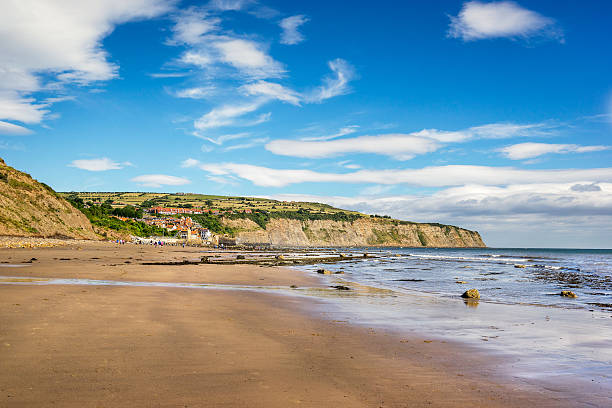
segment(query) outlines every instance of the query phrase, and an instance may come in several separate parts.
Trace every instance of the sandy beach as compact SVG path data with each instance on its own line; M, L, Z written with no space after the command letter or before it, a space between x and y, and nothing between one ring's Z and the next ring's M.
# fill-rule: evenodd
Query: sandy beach
M51 406L70 407L208 407L217 406L281 407L294 406L389 407L465 407L573 406L550 390L524 389L493 375L496 359L452 342L433 341L419 336L406 337L390 331L355 326L323 318L309 299L253 290L199 290L191 288L65 285L27 285L0 285L0 406L13 407ZM141 265L146 261L198 259L201 249L76 242L59 247L0 249L1 275L20 277L99 279L120 281L206 283L226 285L325 287L317 277L291 269L250 265L195 265L173 266Z

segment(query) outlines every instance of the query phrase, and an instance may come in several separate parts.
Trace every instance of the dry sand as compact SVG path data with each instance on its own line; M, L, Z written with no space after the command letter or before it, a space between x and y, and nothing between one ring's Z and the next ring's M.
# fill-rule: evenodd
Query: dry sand
M517 389L516 384L489 377L494 360L460 346L416 337L401 337L386 331L350 326L343 322L322 319L309 311L317 300L255 292L153 287L0 285L0 407L287 407L292 406L325 407L545 407L572 406L571 402L555 399L551 392ZM0 261L16 264L36 258L29 267L0 269L1 275L171 282L314 286L321 285L318 279L289 269L230 265L144 266L138 262L167 259L198 259L197 249L173 247L158 249L129 245L121 246L105 243L81 243L57 248L0 249Z

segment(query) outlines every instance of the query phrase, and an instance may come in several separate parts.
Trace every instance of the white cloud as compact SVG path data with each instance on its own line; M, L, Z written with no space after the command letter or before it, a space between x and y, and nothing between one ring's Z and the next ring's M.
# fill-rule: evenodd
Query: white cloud
M386 155L401 160L408 160L419 154L423 154L435 151L440 147L439 143L432 139L402 134L389 134L374 136L363 136L352 138L323 141L274 140L266 145L266 149L278 155L309 158L322 158L351 153L370 153Z
M281 44L292 45L297 44L304 41L304 37L298 30L299 27L309 21L307 17L303 15L295 15L281 20L279 24L282 29L281 40Z
M332 71L332 75L324 78L323 85L317 88L306 97L307 102L319 103L330 98L348 93L350 91L349 82L355 78L355 72L353 67L345 60L339 58L329 62L328 65Z
M373 136L362 136L337 140L330 140L355 132L357 127L352 126L344 128L334 135L296 140L281 139L272 141L265 148L276 154L295 157L318 158L328 157L352 153L366 153L386 155L399 160L408 160L417 155L428 153L438 150L442 145L441 143L455 143L464 142L475 139L489 138L493 139L514 137L548 135L553 132L546 124L528 124L496 123L479 126L457 131L446 131L435 129L424 129L420 131L407 134L385 134Z
M258 109L265 101L261 100L258 100L239 105L225 105L214 109L202 116L193 123L197 131L205 131L214 128L237 124L237 119ZM195 134L199 136L199 132Z
M174 176L158 174L152 174L148 175L143 175L132 178L130 181L149 187L161 187L166 185L173 186L178 186L188 184L191 182L188 179Z
M231 134L227 134L215 137L204 137L202 138L214 144L218 145L222 145L226 142L232 140L241 139L250 136L250 133L246 132L240 132L242 133Z
M494 123L469 128L456 131L449 131L434 129L425 129L411 134L417 136L430 138L445 143L453 143L464 142L475 139L498 139L516 137L540 136L551 135L555 133L555 127L546 123L520 124L510 123Z
M314 137L306 137L300 139L306 141L321 141L334 139L351 134L356 132L359 126L355 125L350 125L344 127L340 129L335 133L330 135Z
M253 3L253 0L213 0L209 3L209 7L221 11L238 11L243 9L249 4Z
M387 185L405 184L415 186L432 187L458 186L472 184L498 186L515 184L607 182L612 182L612 168L573 169L531 170L518 169L511 167L496 167L465 165L434 166L416 169L364 170L346 173L326 173L300 169L274 169L256 165L233 163L198 164L198 167L214 176L230 176L249 181L256 185L266 187L282 187L293 184L309 182L320 183L374 184Z
M217 17L211 17L204 11L192 7L183 11L174 18L176 24L172 27L173 37L170 43L186 44L193 45L202 42L204 35L218 30L221 20Z
M251 139L249 142L235 145L229 146L224 149L224 151L231 151L235 150L251 148L265 143L270 139L266 137L264 138L259 138Z
M559 144L537 143L520 143L499 149L505 156L513 160L518 160L534 158L545 154L554 153L560 154L593 152L596 151L609 150L610 146L593 145L595 146L581 146L573 144Z
M212 56L208 52L204 51L196 51L190 50L182 54L179 61L184 64L189 65L193 65L200 68L206 68L213 64L214 60Z
M469 41L490 38L518 38L545 37L557 39L563 41L562 32L556 25L555 21L536 12L524 8L512 1L502 1L485 3L477 1L465 2L458 16L452 16L448 36Z
M216 89L214 86L207 86L205 87L197 87L181 89L174 92L174 95L179 98L202 99L208 97L214 93Z
M69 165L71 167L75 167L83 170L94 171L99 171L116 170L124 168L124 166L128 166L133 165L128 162L122 163L116 162L108 158L97 158L95 159L81 159L72 161Z
M198 165L200 162L197 160L192 158L188 158L181 163L181 167L186 168L194 167Z
M174 16L173 36L167 41L167 45L183 45L189 47L179 58L179 63L209 70L217 69L217 77L223 73L219 68L225 66L233 67L242 75L253 78L281 77L284 73L283 66L268 55L265 45L250 39L242 38L231 32L224 32L221 27L221 18L217 16L212 16L209 9L192 7ZM218 4L212 4L212 10L240 10L246 2L218 2Z
M154 0L91 0L86 2L79 0L49 1L21 0L4 2L0 14L0 34L2 38L0 45L0 119L30 123L40 123L48 112L47 108L51 102L41 103L29 95L35 92L72 84L82 85L117 77L117 65L108 61L108 54L102 47L102 40L111 33L116 25L138 19L152 18L168 11L173 5L174 1ZM54 83L54 87L49 87L49 82Z
M155 78L177 78L184 77L188 75L188 73L184 72L162 72L158 73L153 73L149 74L150 77Z
M265 81L259 81L257 82L248 84L241 87L241 88L247 95L262 96L286 102L295 105L300 105L300 95L296 92L277 83L273 83Z
M253 41L229 37L219 41L215 41L213 45L220 53L220 60L253 77L262 78L277 77L281 76L284 72L282 65L269 56L263 49L262 45Z
M0 121L0 135L25 135L30 134L33 132L32 131L24 127L10 123L2 121Z

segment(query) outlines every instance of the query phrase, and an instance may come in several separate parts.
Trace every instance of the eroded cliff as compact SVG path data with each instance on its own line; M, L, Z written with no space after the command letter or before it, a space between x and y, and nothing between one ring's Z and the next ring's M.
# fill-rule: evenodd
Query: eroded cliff
M264 229L250 219L223 219L223 223L233 228L236 232L235 236L237 244L267 244L275 246L289 246L312 247L330 246L341 247L367 246L442 247L485 247L484 243L478 232L447 225L411 223L402 222L395 220L363 217L354 221L310 220L305 221L283 218L276 218L269 221Z

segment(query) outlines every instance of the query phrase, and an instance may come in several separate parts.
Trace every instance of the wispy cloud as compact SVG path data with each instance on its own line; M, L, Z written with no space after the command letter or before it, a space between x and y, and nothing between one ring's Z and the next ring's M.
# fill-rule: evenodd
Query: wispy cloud
M22 126L2 121L0 121L0 135L27 135L33 133L32 131Z
M127 166L132 166L131 162L122 162L124 163L117 162L105 157L101 158L89 159L80 159L72 161L68 166L78 168L83 170L99 172L100 171L117 170L122 169Z
M498 150L511 160L518 160L529 159L552 153L560 154L593 152L597 151L610 150L610 146L595 145L589 146L583 146L572 144L559 144L537 143L521 143L504 147Z
M340 130L337 134L324 137L296 140L280 139L272 141L266 145L266 149L276 154L286 156L312 158L322 158L353 153L366 153L386 155L399 160L407 160L419 155L436 151L445 144L452 143L461 143L476 139L497 139L515 137L551 135L555 129L544 123L531 124L495 123L478 126L456 131L448 131L436 129L424 129L420 131L406 134L400 133L355 137L331 140L354 132L357 127L346 127Z
M459 38L465 41L470 41L491 38L520 38L524 39L536 37L555 39L563 42L563 33L554 20L531 10L524 8L512 1L502 1L485 3L478 1L470 1L465 3L457 16L452 16L448 34L450 37Z
M238 11L243 9L251 4L256 2L253 0L211 0L208 7L221 11Z
M389 134L373 136L363 136L352 138L323 141L276 140L266 144L266 149L279 155L308 158L322 158L352 153L369 153L386 155L401 160L408 160L419 154L423 154L435 151L440 147L439 143L432 139L404 134Z
M359 126L357 125L351 125L340 128L336 133L330 135L311 137L304 137L299 140L306 141L322 141L334 139L354 133L358 130Z
M281 39L280 43L288 45L294 45L304 41L304 37L298 30L299 27L309 21L307 17L303 15L295 15L281 20L279 25L282 29Z
M130 181L140 184L147 187L153 187L155 188L165 186L178 186L188 184L192 181L185 178L168 175L158 174L150 174L148 175L143 175L132 178Z
M215 137L202 137L206 140L216 145L222 145L226 142L232 140L241 139L246 138L250 136L250 133L246 132L242 132L242 133L231 134L227 134Z
M148 74L150 77L155 78L180 78L189 75L189 73L187 72L160 72L158 73L152 73Z
M271 99L275 99L295 105L300 105L300 95L296 92L279 84L265 81L259 81L254 83L250 83L243 86L241 88L246 95L263 96Z
M400 184L427 187L459 186L472 184L498 186L517 184L550 183L612 182L612 168L575 169L531 170L518 169L511 167L498 167L463 165L436 166L414 169L364 170L346 173L327 173L301 169L276 169L248 164L230 163L191 163L214 176L230 176L249 181L256 185L264 187L282 187L293 184L309 182L318 183L332 183L393 185Z
M318 103L336 96L342 95L350 92L349 82L355 78L355 70L348 62L339 58L329 62L328 65L332 72L332 74L323 80L323 85L317 88L305 97L306 101L311 102Z
M226 105L213 109L206 114L202 116L194 122L194 126L196 129L196 135L199 136L201 132L209 129L232 125L235 125L240 117L253 112L259 108L266 100L256 100L251 102L237 105Z
M265 143L270 139L266 137L264 138L258 138L252 139L247 143L238 144L226 147L224 150L226 151L230 151L244 149L251 148L255 146L261 145Z
M216 91L216 87L211 85L212 86L200 87L186 88L175 91L174 95L179 98L200 99L206 98L212 95Z

